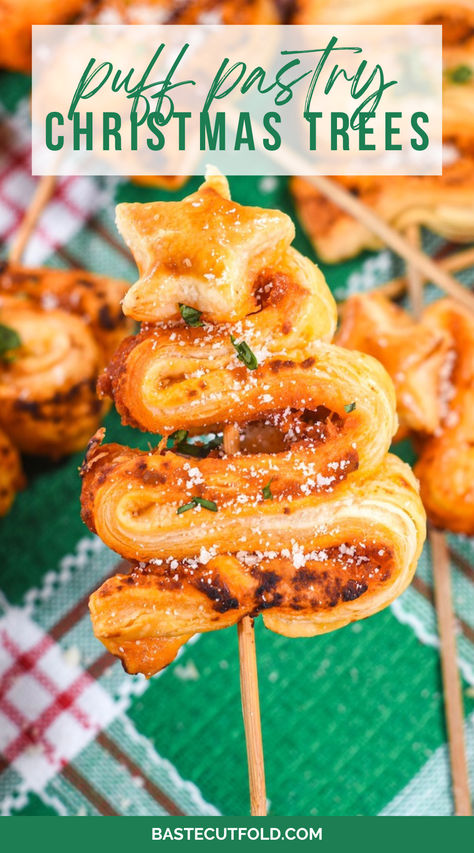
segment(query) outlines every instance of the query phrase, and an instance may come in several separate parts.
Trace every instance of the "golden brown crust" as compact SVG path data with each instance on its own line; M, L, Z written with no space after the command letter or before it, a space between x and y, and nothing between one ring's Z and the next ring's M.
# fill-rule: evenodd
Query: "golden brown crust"
M460 242L474 240L474 208L472 201L474 190L474 158L460 157L444 168L442 176L396 176L334 177L333 180L343 185L383 219L399 230L405 230L410 224L425 226L449 239ZM290 185L298 216L319 257L327 263L336 263L359 254L363 249L380 249L382 244L366 227L336 206L303 178L296 177L291 179Z
M162 556L134 566L128 575L117 575L107 581L91 598L90 607L96 634L125 661L128 671L133 665L129 657L146 650L157 638L176 641L176 650L193 633L220 629L235 623L245 615L262 613L267 627L289 636L309 636L330 630L366 616L387 605L407 585L415 568L423 535L424 517L420 507L415 481L409 468L395 457L387 457L378 474L368 480L349 480L319 501L307 498L304 509L296 502L282 502L290 514L281 513L278 524L265 526L267 517L256 511L253 522L244 519L239 532L234 528L230 536L225 524L220 531L214 530L214 545L204 545L195 553L195 540L189 540L171 557ZM182 541L177 522L175 544ZM104 475L115 476L104 462ZM259 525L263 527L259 534L248 529ZM289 536L290 531L297 531L297 542ZM227 543L232 541L236 543L232 554ZM214 555L223 546L227 553ZM170 550L169 543L163 548L163 555ZM228 512L220 508L219 517ZM163 667L169 660L159 662Z
M18 451L4 431L0 429L0 516L5 515L9 510L15 497L16 492L23 488L25 483L21 465L21 460Z
M0 424L22 452L51 456L55 458L79 449L84 446L92 430L96 428L106 408L96 396L95 387L102 362L101 356L91 332L79 318L59 310L46 311L14 297L3 298L0 308L0 322L16 331L22 344L15 352L14 360L0 363Z
M352 0L342 3L337 0L296 0L294 13L292 19L292 23L318 24L442 24L445 40L449 43L467 37L474 28L474 3L470 0L453 0L447 3L442 0L387 0L383 3L376 3L371 0Z
M294 227L289 217L279 211L243 206L231 201L224 179L209 179L198 191L179 202L156 202L145 204L119 204L116 213L117 226L131 250L139 269L140 279L130 288L123 302L124 313L136 320L154 322L158 315L160 321L181 320L177 304L183 303L203 312L203 319L217 323L236 322L258 309L254 283L259 272L277 261L282 249L286 250L294 235Z

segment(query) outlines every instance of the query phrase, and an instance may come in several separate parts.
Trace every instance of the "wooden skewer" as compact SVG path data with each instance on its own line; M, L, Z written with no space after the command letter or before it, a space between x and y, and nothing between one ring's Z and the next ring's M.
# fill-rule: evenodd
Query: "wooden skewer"
M461 685L457 663L455 628L455 619L452 598L449 556L445 536L441 531L431 530L429 536L432 555L435 607L437 614L440 648L444 700L447 728L455 813L458 817L472 815L464 734L464 718ZM407 269L407 280L413 313L417 319L421 316L423 302L423 280L418 270L409 267ZM407 240L417 246L420 241L420 235L418 226L412 226L406 231Z
M267 812L264 762L259 699L257 664L253 619L247 615L237 625L238 635L242 708L247 751L251 812L251 816L265 816ZM240 440L239 431L237 425L229 425L224 428L224 450L226 454L231 455L239 452Z
M474 247L469 247L439 260L437 263L441 268L448 272L458 272L469 268L474 265ZM391 299L395 299L402 295L407 288L407 278L402 276L386 282L375 289L378 293L381 293Z
M432 555L435 603L438 621L444 699L455 810L456 816L472 816L472 810L464 733L464 717L462 695L456 653L455 620L452 601L449 555L445 536L438 530L430 530L430 543Z
M32 199L28 207L10 248L9 257L10 262L15 263L19 263L25 250L26 246L37 223L46 205L53 194L57 179L56 176L42 176L37 185Z
M408 264L451 296L474 311L474 295L464 287L444 269L418 248L410 244L408 240L341 185L326 177L320 176L312 176L305 179L312 185L337 205L368 228L371 232L378 236L388 247L405 259Z

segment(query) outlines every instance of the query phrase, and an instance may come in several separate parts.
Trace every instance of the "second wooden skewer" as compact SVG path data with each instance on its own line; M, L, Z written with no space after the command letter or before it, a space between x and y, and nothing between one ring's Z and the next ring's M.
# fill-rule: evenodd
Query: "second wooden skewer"
M320 176L313 176L305 178L309 183L343 210L367 227L371 232L377 236L390 248L427 279L431 281L459 302L474 310L474 295L444 269L417 247L413 245L402 235L375 213L365 204L355 197L342 186L329 178Z
M444 700L448 738L455 816L468 816L472 814L464 732L464 718L460 678L457 663L455 628L455 617L452 599L449 556L445 536L442 532L432 529L429 534L432 557L434 594L440 640L440 651ZM408 265L407 272L407 281L413 313L416 319L420 317L423 304L423 280L418 271ZM408 240L418 247L420 242L420 235L418 226L411 226L406 235Z

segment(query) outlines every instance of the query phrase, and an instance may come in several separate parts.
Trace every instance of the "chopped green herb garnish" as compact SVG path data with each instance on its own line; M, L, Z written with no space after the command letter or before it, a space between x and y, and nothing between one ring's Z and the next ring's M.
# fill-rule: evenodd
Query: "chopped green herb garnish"
M250 370L255 370L258 366L257 358L246 342L237 343L235 338L232 334L230 337L232 344L236 350L238 359Z
M17 332L12 328L2 324L0 324L0 358L4 361L13 361L15 357L12 351L21 347L21 340Z
M473 69L467 65L460 65L455 68L446 72L453 83L459 84L463 84L470 81L473 76Z
M353 403L347 404L344 407L346 413L350 413L355 410L356 406L356 402L351 402Z
M220 446L222 442L222 438L218 436L206 443L195 444L187 441L188 435L188 430L180 429L171 434L169 437L170 444L168 449L175 449L178 453L198 458L206 458L212 450Z
M198 504L212 512L217 512L218 508L216 502L212 501L199 497L193 497L192 501L194 501L196 505Z
M218 510L217 504L214 502L198 496L194 496L189 503L181 506L177 509L177 514L180 514L192 509L199 505L208 510L213 512L217 512Z
M172 442L171 447L176 447L183 442L185 442L188 436L188 431L183 429L178 429L169 436L169 440Z
M271 478L267 484L263 487L262 492L264 500L273 500L273 495L271 491L271 484L274 478Z
M180 506L177 510L177 514L180 514L192 509L194 509L196 505L194 501L192 501L188 503Z
M194 497L190 500L188 504L184 504L178 507L176 511L176 515L181 515L182 512L186 512L190 509L193 509L197 506L201 506L205 509L207 509L211 512L217 512L217 504L213 501L209 501L205 498Z
M188 306L182 303L178 303L179 309L182 317L186 324L192 327L198 327L204 325L201 319L202 312L190 306Z

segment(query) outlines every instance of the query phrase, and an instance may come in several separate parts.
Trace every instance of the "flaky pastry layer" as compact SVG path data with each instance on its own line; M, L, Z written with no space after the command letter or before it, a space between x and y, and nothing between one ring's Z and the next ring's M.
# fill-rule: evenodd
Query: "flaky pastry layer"
M290 637L310 636L339 628L352 621L369 616L389 604L410 583L424 536L424 515L412 471L396 457L388 456L375 477L346 480L334 493L297 502L277 501L279 509L269 511L278 517L278 524L268 524L270 515L257 512L236 530L236 520L217 521L211 546L204 532L190 538L176 530L174 544L168 539L161 558L133 565L130 574L119 574L106 581L92 597L90 605L95 634L123 661L128 671L151 674L172 660L181 645L195 633L227 627L248 614L262 613L267 628Z

